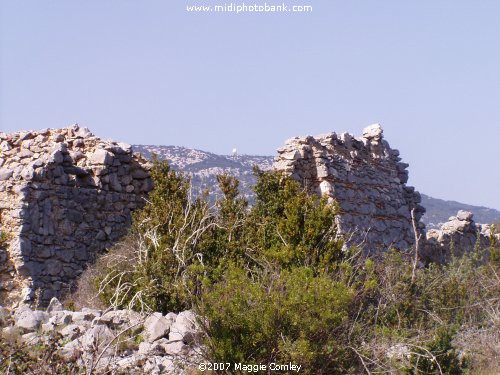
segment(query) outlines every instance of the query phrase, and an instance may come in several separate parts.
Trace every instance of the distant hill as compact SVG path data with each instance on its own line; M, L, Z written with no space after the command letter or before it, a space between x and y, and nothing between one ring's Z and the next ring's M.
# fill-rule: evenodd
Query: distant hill
M168 160L174 169L182 171L190 177L194 189L194 193L198 194L204 190L208 189L216 194L221 194L217 184L216 176L224 173L229 174L238 178L240 182L240 192L250 200L252 200L253 193L251 188L255 181L253 173L253 166L256 165L263 170L267 170L271 169L274 157L268 156L240 155L235 156L221 155L199 150L176 146L133 145L134 150L142 153L146 157L150 159L154 153L162 160Z
M478 223L485 223L489 224L491 223L500 222L500 211L495 209L479 206L475 206L453 201L449 201L430 197L422 193L422 204L427 210L422 220L430 227L438 226L438 224L446 221L451 216L455 216L458 210L464 210L472 212L474 215L474 221Z
M256 164L261 170L270 170L273 162L273 156L239 155L235 156L225 155L220 155L204 151L175 146L133 145L134 150L142 153L145 157L150 158L154 152L159 158L168 160L174 169L182 171L191 177L195 195L204 190L208 189L216 194L221 194L215 177L219 174L226 173L237 177L240 181L240 192L251 201L253 196L251 188L255 181L252 169ZM500 211L486 207L474 206L458 202L432 198L422 193L422 204L427 210L422 220L430 228L435 227L444 222L451 216L453 216L461 209L473 212L475 221L479 223L487 223L500 222Z

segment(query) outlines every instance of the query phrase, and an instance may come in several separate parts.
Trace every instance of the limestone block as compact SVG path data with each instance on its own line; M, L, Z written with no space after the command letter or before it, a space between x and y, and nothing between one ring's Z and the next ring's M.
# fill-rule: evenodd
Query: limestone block
M471 221L473 217L473 214L470 212L462 210L459 210L456 217L457 217L458 220L465 221Z
M175 321L171 326L169 336L169 341L181 341L187 344L194 342L200 337L201 333L197 322L197 318L195 314L191 311L187 310L187 311L180 312Z
M0 181L6 180L10 178L13 174L13 170L4 168L0 168Z
M46 323L49 319L49 314L43 311L34 311L28 308L25 308L14 315L14 320L16 326L29 332L37 330L41 325L42 323Z
M73 313L70 311L60 310L62 311L54 311L49 314L50 316L49 323L50 323L56 326L59 326L68 324L72 322L72 317Z
M109 343L114 338L114 334L112 330L105 325L95 325L84 333L84 335L78 339L78 344L82 346L84 350L92 350L96 347L102 347Z
M79 325L75 324L70 324L61 329L60 332L63 336L66 339L73 340L80 336L85 330L85 328Z
M185 355L189 351L189 347L184 343L181 341L169 341L165 346L165 351L166 353L174 356Z
M55 297L51 299L49 304L46 310L49 314L53 312L59 311L63 311L63 306L61 302L56 298Z
M103 149L98 149L88 156L88 159L91 164L102 165L112 165L114 159L113 154Z
M383 130L380 124L373 124L363 129L363 137L367 139L380 139L382 138Z
M144 329L146 340L149 342L153 342L164 337L168 336L172 324L175 320L168 317L164 317L161 313L152 313L144 322Z

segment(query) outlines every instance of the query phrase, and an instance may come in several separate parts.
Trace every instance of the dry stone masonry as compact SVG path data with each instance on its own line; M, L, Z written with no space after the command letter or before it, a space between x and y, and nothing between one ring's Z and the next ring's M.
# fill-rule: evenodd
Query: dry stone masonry
M62 297L88 264L103 250L110 247L124 235L131 223L131 212L141 206L147 193L152 189L148 163L128 145L99 139L87 129L75 125L69 128L19 132L12 134L0 133L0 305L11 306L21 302L46 304L53 296ZM411 214L413 210L418 233L422 235L422 254L426 259L441 262L450 259L452 247L457 255L478 247L486 247L491 230L488 226L475 224L470 213L460 212L440 229L426 232L420 220L425 210L420 204L420 195L414 188L406 185L408 178L407 164L401 162L398 151L391 148L383 136L382 128L377 123L364 129L362 137L356 138L347 133L290 139L275 159L274 168L285 172L302 183L310 191L325 195L340 206L337 225L349 240L348 244L360 244L368 255L392 248L407 250L415 244Z
M457 215L452 217L438 229L431 229L426 232L426 242L423 249L422 256L431 261L441 263L449 261L452 256L461 256L465 253L475 250L482 250L490 247L490 238L493 234L491 225L485 224L476 224L473 219L473 215L471 212L460 210ZM500 240L500 235L496 234L497 240Z
M191 374L201 361L203 350L201 343L202 333L198 317L190 310L163 315L159 312L146 315L129 310L100 310L87 308L77 311L64 310L63 305L53 297L46 311L34 310L27 306L23 305L15 309L0 307L0 334L4 337L20 337L23 344L30 346L49 343L52 338L57 338L57 352L65 359L76 359L76 363L88 373L97 374L124 373L139 374Z
M420 194L412 187L406 185L408 178L407 164L402 162L398 150L392 149L383 137L383 130L378 123L364 129L361 137L357 138L347 133L338 134L332 133L315 137L296 137L288 140L285 146L278 150L278 155L275 159L274 168L292 176L311 192L327 196L330 201L338 204L340 210L337 220L338 229L348 240L348 245L360 245L368 255L390 249L408 250L415 246L415 234L412 216L413 211L417 232L420 237L420 256L423 261L448 262L453 255L458 256L474 250L482 250L488 248L492 234L492 226L485 224L475 224L472 213L460 210L457 215L452 217L438 229L426 230L425 226L420 220L426 210L420 205L421 199ZM495 234L496 239L500 242L500 235Z
M147 163L137 154L133 154L131 146L99 139L87 129L75 125L67 128L17 132L13 134L0 133L0 305L8 305L20 302L32 302L36 295L42 304L48 302L52 297L63 295L88 263L93 260L100 251L109 247L125 234L131 223L131 212L142 205L146 193L152 189Z
M338 134L332 133L315 137L296 137L288 140L285 146L278 150L279 155L275 159L274 168L285 172L300 182L310 191L329 196L330 200L338 203L340 210L337 223L341 232L350 238L349 244L361 244L367 253L390 248L405 250L413 245L415 236L412 227L411 212L414 208L415 218L420 231L424 226L419 222L425 210L420 204L420 194L412 187L406 185L408 178L407 164L402 162L398 150L392 149L383 137L383 131L379 123L364 129L362 137L357 138L347 133Z

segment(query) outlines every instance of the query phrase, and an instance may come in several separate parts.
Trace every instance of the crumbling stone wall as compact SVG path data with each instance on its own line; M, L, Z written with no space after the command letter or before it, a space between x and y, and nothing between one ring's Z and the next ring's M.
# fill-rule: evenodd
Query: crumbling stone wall
M32 302L38 289L41 303L47 303L52 297L63 295L89 262L93 260L99 252L109 247L125 234L131 223L131 212L142 205L146 193L153 188L146 162L138 155L133 153L130 145L101 140L86 129L75 125L68 128L21 132L10 134L0 133L0 230L5 241L0 244L0 305L10 305L19 301Z
M376 124L364 129L362 137L357 138L347 133L338 134L332 133L315 137L296 137L288 140L285 146L278 150L278 155L275 159L274 168L285 172L300 182L310 191L329 196L330 200L338 203L340 210L337 223L341 233L346 234L350 245L357 244L363 247L367 253L393 248L405 250L413 245L415 236L412 226L411 211L413 210L419 232L425 227L420 220L426 209L419 205L421 200L420 195L414 188L406 185L408 178L407 164L402 162L398 150L392 149L383 137L383 131L380 125Z
M422 251L422 257L427 260L442 263L449 261L453 255L458 257L475 250L483 250L489 248L492 234L492 229L491 225L485 224L476 224L473 219L473 215L471 212L460 210L457 215L452 217L438 229L431 229L426 232L426 239ZM500 241L500 235L495 235L495 237Z

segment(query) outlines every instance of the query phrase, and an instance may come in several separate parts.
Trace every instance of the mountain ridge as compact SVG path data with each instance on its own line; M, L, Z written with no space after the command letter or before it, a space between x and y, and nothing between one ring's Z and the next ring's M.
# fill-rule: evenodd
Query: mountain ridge
M187 174L191 179L196 194L206 189L215 193L215 197L220 194L216 178L216 174L228 173L240 179L240 188L241 194L251 200L253 195L251 188L255 181L253 173L253 166L257 165L261 170L270 170L275 157L263 155L222 155L206 151L180 146L142 145L133 145L133 150L139 152L147 158L151 158L154 153L161 160L168 160L173 168ZM489 223L500 222L500 211L493 208L468 204L452 200L438 199L422 193L422 204L427 210L422 220L428 228L434 228L447 221L449 217L453 216L460 210L473 212L475 221L479 223Z

